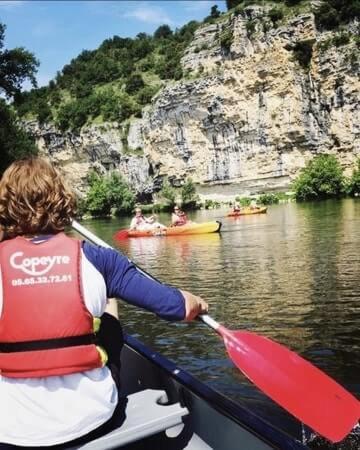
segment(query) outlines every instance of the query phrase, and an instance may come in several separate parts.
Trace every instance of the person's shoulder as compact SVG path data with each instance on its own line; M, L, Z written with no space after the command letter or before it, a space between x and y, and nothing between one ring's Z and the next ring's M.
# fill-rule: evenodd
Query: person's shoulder
M105 278L108 282L114 274L118 271L122 273L128 268L130 263L127 257L122 254L116 250L111 248L107 248L91 244L85 241L82 246L84 255L87 259Z

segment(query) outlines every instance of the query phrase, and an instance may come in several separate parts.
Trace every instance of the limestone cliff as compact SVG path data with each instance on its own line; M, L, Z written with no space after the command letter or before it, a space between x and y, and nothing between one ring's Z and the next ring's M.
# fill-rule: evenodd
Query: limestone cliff
M322 152L336 153L344 167L349 170L360 151L359 94L360 90L358 50L354 41L340 47L330 45L331 33L317 33L312 13L289 19L285 25L273 27L260 7L248 7L243 14L231 17L222 23L209 25L198 30L183 59L183 66L199 78L178 83L163 90L145 121L143 129L146 153L157 166L158 174L181 179L189 175L198 183L218 183L231 182L240 183L243 190L260 190L274 187L287 187L290 181L314 154ZM303 67L297 59L297 52L312 50L312 56L308 67ZM227 32L233 37L229 50L220 47L220 36Z
M193 41L186 51L182 61L187 77L162 89L153 101L151 108L144 111L142 119L138 119L126 128L114 123L84 128L78 136L70 133L61 134L52 127L41 127L31 124L42 150L64 167L72 182L84 190L86 173L92 166L103 172L113 169L119 169L140 193L161 185L162 178L167 176L174 185L180 185L188 175L205 191L208 185L233 183L236 193L288 188L291 180L305 163L317 153L336 153L342 165L349 171L360 152L359 82L359 50L353 37L360 27L357 23L349 24L349 41L336 46L332 41L334 34L317 32L312 13L287 19L275 26L269 18L265 8L250 6L239 15L229 14L217 23L204 26L197 30Z
M139 194L151 194L153 190L153 181L149 175L150 169L149 162L140 148L142 140L139 134L138 123L134 122L130 129L115 123L109 123L84 127L80 133L60 132L55 126L47 124L41 125L34 121L25 123L25 127L35 138L41 155L49 157L54 164L64 173L68 182L77 192L80 196L85 194L88 184L87 180L88 174L92 171L103 174L113 171L119 171ZM128 135L123 137L127 131Z

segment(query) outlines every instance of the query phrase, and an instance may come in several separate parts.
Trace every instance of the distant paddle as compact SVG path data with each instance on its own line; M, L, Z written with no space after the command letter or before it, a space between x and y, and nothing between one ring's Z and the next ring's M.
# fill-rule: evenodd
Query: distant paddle
M117 231L114 235L114 237L118 240L123 240L128 238L128 231L126 230L121 230Z
M348 434L357 423L360 417L360 402L340 385L319 369L295 353L283 346L265 337L246 331L231 331L218 323L208 315L202 315L198 317L222 337L229 355L234 363L256 386L286 410L311 428L316 432L332 442L339 442ZM110 248L110 246L77 222L73 220L72 225L75 230L94 243ZM141 269L137 265L138 270L145 275L155 280L152 276Z

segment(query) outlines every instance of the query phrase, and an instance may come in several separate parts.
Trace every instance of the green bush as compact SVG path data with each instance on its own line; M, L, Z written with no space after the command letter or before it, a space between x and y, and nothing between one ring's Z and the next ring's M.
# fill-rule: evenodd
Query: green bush
M303 68L308 68L310 64L312 58L313 48L313 44L309 42L305 41L300 41L295 44L295 46L293 50L295 59L296 59Z
M355 19L360 19L360 0L328 0L323 2L322 2L315 12L315 18L316 24L319 29L324 29L331 30L337 28L340 24L349 22Z
M222 48L227 52L229 52L234 39L232 29L229 28L227 29L221 33L220 38L220 42L221 48Z
M236 202L241 203L239 204L243 207L246 207L250 205L252 199L248 197L242 197L238 196L235 198Z
M360 157L357 161L356 166L350 179L348 183L347 190L348 193L353 196L358 195L360 194Z
M276 204L280 203L279 202L279 196L276 194L270 193L266 193L268 194L263 194L259 196L258 201L258 203L265 205Z
M126 181L118 174L114 172L107 176L100 176L93 172L89 177L90 188L85 199L85 210L94 216L109 216L112 211L116 214L131 212L135 204L135 194L131 190Z
M39 123L41 124L52 120L52 113L51 109L45 100L39 102L37 106L36 112Z
M0 150L1 154L0 165L0 175L14 160L26 157L36 155L38 150L33 141L17 123L17 119L15 115L3 99L0 98Z
M137 100L140 105L145 105L151 102L151 101L153 97L157 92L159 88L158 86L144 86L138 93L136 97Z
M165 24L160 26L157 29L154 33L154 37L155 39L159 39L170 38L171 37L173 33L171 29L168 25Z
M226 0L226 5L228 10L229 10L239 5L244 1L242 0Z
M337 47L344 46L342 45L347 45L350 41L350 37L348 33L340 33L336 35L335 35L332 40L334 46L335 45Z
M256 29L256 21L254 20L248 20L246 23L245 28L246 26L247 37L249 38L255 33Z
M220 208L221 205L220 202L214 200L208 199L206 199L204 204L204 208L207 209L211 209Z
M308 164L301 172L297 179L295 181L293 186L295 193L296 200L319 199L339 196L344 193L345 187L345 180L341 166L335 156L326 154L317 156L312 160Z
M75 100L65 104L61 106L57 114L56 123L60 130L64 131L67 129L78 130L86 123L87 119L87 110L85 110L85 103L80 100Z
M196 208L196 204L199 199L199 197L196 193L196 189L194 184L191 178L189 178L189 180L188 178L183 186L182 185L181 192L182 206L187 209L194 209Z
M283 17L284 16L283 11L279 8L272 8L269 12L269 17L275 26L279 20L280 21Z
M167 205L171 208L175 205L176 193L175 189L173 188L167 180L163 180L162 188L159 194L162 198L166 200Z
M139 91L139 90L145 86L142 76L138 73L135 73L130 76L126 82L126 92L131 95Z

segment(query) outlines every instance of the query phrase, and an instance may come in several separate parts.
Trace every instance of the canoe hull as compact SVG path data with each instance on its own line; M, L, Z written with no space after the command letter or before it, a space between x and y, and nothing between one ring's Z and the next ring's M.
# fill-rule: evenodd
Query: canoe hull
M221 222L215 221L213 222L209 222L197 224L192 224L174 227L170 227L162 230L160 229L141 231L133 230L135 231L128 231L127 235L134 238L138 237L171 236L202 234L212 233L219 232L221 228Z
M246 215L263 214L267 212L267 207L260 207L262 208L255 209L251 209L249 208L242 211L236 212L231 212L227 214L227 217L236 217Z
M133 337L126 336L124 348L122 352L122 394L129 396L148 389L166 391L168 405L177 403L188 409L188 414L182 418L182 423L167 431L162 431L132 443L131 450L178 450L182 449L193 450L269 450L273 449L290 450L299 450L307 448L292 437L274 427L242 406L238 405L193 377L176 365L159 354L149 349ZM109 434L86 445L74 448L86 450L104 450L112 448L128 448L115 444L113 431Z

